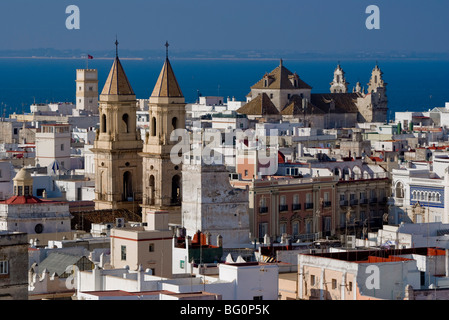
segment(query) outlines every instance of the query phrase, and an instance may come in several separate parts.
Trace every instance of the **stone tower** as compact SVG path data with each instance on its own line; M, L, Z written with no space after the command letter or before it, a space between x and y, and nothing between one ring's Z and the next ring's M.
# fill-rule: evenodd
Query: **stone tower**
M89 112L94 114L98 114L98 73L96 69L76 69L76 110L85 110Z
M348 84L350 84L346 82L345 75L345 73L341 67L339 63L334 72L334 76L333 81L329 84L331 85L330 90L331 93L347 93Z
M92 151L95 155L95 206L97 210L106 209L127 209L136 212L139 208L142 196L141 176L142 172L142 160L138 153L142 151L142 141L139 132L136 128L136 97L125 73L117 54L101 94L99 102L99 111L100 125Z
M387 83L384 82L383 77L383 73L377 64L372 71L371 79L368 84L368 90L367 94L371 94L372 118L371 122L383 122L387 121L388 101L386 93L386 89Z
M146 134L142 153L143 179L142 178L143 197L142 201L143 217L145 217L147 211L157 211L161 210L169 212L169 219L170 223L181 223L181 182L182 164L175 164L171 161L170 154L172 147L179 142L170 140L170 136L174 129L185 129L185 100L174 73L168 55L168 43L166 43L167 51L166 59L149 100L149 130Z

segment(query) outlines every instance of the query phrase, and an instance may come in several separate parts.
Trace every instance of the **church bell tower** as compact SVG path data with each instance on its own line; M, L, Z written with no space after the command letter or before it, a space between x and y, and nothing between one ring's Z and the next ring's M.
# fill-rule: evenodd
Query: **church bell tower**
M171 161L170 153L174 145L178 143L177 141L170 141L170 135L176 129L185 129L185 100L174 73L168 55L168 43L166 43L166 56L165 61L149 100L149 130L146 135L141 155L142 157L143 174L142 185L143 192L142 207L144 212L153 211L169 211L169 223L181 223L181 181L182 163L176 164ZM143 218L147 215L143 213Z
M106 82L100 95L99 104L99 113L100 125L92 151L95 155L95 210L110 209L126 209L134 212L138 211L142 196L141 180L142 162L139 154L142 150L142 142L140 134L136 127L136 114L137 108L135 95L118 56L118 41L116 41L116 56Z

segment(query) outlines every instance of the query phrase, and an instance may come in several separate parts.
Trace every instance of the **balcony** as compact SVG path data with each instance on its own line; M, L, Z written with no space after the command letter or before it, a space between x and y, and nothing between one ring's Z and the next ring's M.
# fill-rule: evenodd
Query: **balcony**
M340 200L340 206L348 206L348 200Z
M293 203L292 208L294 211L301 210L301 204L294 204Z
M368 199L364 198L362 199L360 199L359 203L360 205L364 205L368 204Z
M305 209L313 209L313 203L305 203Z
M370 204L377 204L378 200L378 198L376 197L370 199Z
M279 205L279 211L282 212L288 211L288 205Z
M351 199L350 201L350 205L353 206L354 206L358 205L359 201L358 203L358 199Z
M331 207L332 203L331 201L324 201L323 205L324 205L325 208Z
M267 213L268 211L268 207L259 207L259 213Z

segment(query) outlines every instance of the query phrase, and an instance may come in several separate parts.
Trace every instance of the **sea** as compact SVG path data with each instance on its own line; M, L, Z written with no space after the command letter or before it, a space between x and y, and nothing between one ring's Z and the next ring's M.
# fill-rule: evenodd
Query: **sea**
M104 84L112 64L112 59L94 59L89 61L82 59L16 58L0 58L0 116L7 116L12 113L28 113L32 103L69 102L75 103L76 81L76 70L88 67L98 69L100 91ZM400 60L396 59L380 61L354 60L341 61L340 65L344 69L350 92L358 81L366 89L373 69L377 62L383 72L384 80L387 84L387 93L389 104L388 119L394 119L394 113L401 111L426 111L435 107L444 107L445 102L449 102L449 60ZM225 98L234 98L239 101L245 101L251 86L260 80L264 74L271 71L278 66L280 61L276 59L254 60L187 59L172 57L170 60L176 76L187 103L194 103L200 96L221 96ZM327 60L291 60L283 60L283 65L291 71L297 73L302 80L312 86L312 93L325 93L329 92L334 70L339 62ZM164 63L163 59L128 59L122 58L121 62L138 99L149 98Z

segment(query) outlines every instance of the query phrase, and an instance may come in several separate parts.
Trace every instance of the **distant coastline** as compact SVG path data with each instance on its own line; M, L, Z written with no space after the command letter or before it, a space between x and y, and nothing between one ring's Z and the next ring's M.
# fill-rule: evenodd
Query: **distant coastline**
M291 61L417 61L421 60L434 61L444 61L449 60L449 52L363 52L334 52L330 53L324 52L288 51L279 51L275 50L269 51L245 50L238 51L224 50L195 50L193 51L173 50L168 53L172 59L181 60L202 61L273 61L281 59ZM74 60L86 60L88 55L92 56L97 60L112 60L115 56L111 55L111 51L95 50L90 51L72 50L61 50L49 48L45 49L21 50L0 50L0 59L19 59ZM165 58L165 52L158 50L121 50L119 53L121 60L133 60L137 61L148 60L160 60Z

